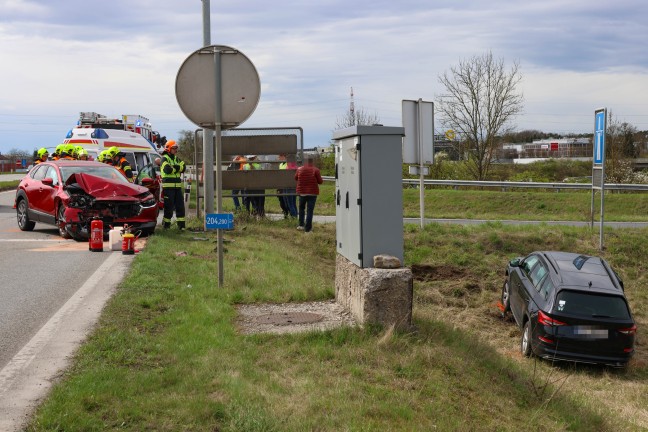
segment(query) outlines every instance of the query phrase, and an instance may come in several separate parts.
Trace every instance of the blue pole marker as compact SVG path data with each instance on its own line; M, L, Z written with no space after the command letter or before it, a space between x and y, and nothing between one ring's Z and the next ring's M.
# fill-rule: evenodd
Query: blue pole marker
M205 225L206 229L234 229L234 215L231 213L211 213L205 215Z
M594 152L593 161L595 165L602 165L604 161L605 157L605 141L606 119L606 112L604 109L595 111L595 123L594 146Z

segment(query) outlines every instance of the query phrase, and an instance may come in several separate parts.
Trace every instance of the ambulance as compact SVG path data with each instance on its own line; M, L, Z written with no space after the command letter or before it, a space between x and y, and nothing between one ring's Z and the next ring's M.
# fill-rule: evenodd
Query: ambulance
M135 176L147 166L155 166L155 158L162 158L154 142L159 142L159 134L152 130L149 119L139 115L123 115L119 118L109 118L95 112L81 112L77 125L68 132L63 143L81 146L87 150L91 159L96 160L100 152L114 146L119 148L129 162Z

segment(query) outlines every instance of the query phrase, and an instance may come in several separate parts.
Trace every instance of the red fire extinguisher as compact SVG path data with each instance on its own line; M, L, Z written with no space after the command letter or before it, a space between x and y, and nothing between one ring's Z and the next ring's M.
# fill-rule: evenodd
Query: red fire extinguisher
M103 252L103 220L96 218L92 220L90 228L89 245L89 250L95 252Z
M135 253L135 248L134 250L135 243L135 239L136 239L135 235L130 232L130 228L128 225L124 225L122 237L123 238L122 245L122 254L131 255Z

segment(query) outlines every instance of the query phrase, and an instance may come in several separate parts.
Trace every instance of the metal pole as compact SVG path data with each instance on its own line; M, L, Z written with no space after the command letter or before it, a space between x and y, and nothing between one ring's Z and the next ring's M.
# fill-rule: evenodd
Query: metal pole
M214 155L213 145L214 139L214 132L209 129L203 129L203 172L202 174L204 182L204 214L213 213L214 207L214 180L213 175ZM210 27L210 0L202 0L203 4L203 46L211 46ZM206 232L206 218L203 225Z
M221 68L221 52L216 50L214 54L215 74L215 92L216 96L215 105L215 131L216 145L215 154L217 193L217 213L222 214L222 163L221 159L222 139L221 129L222 125L222 91ZM223 260L224 256L223 249L223 230L218 228L217 233L218 263L218 284L219 288L223 286L224 277L223 275L224 271ZM210 164L210 177L213 177L212 169Z
M604 207L605 185L605 146L604 144L602 150L603 158L602 156L601 173L601 195L600 234L600 251L604 251ZM604 112L603 141L605 144L605 139L607 132L607 110L605 107Z
M424 202L424 189L425 191L424 182L424 156L422 138L422 122L421 118L422 112L421 106L422 100L420 97L416 104L417 134L417 138L419 157L419 171L420 183L419 187L420 195L420 227L423 228L424 226L425 209Z
M592 185L591 194L591 209L590 213L591 219L590 224L590 228L593 229L594 220L595 200L595 190L594 185ZM594 181L594 176L592 178ZM594 174L594 169L593 172Z
M604 196L604 183L602 180L601 190L601 194L600 225L600 251L604 251Z
M601 196L600 221L600 251L604 251L604 206L605 184L605 158L603 161L601 168L601 186L600 190Z

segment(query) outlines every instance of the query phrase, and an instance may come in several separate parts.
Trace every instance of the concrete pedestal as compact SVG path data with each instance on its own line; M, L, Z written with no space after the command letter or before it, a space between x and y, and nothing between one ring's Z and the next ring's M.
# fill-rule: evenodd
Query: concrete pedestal
M361 268L338 253L336 260L336 274L335 278L336 294L336 301L350 311L356 321L360 324L378 324L388 327L394 325L397 330L407 330L411 327L413 296L413 278L410 268L385 269L381 268Z

